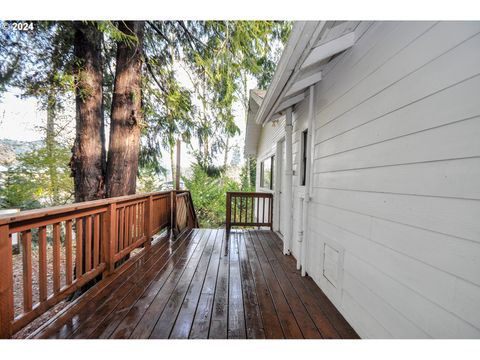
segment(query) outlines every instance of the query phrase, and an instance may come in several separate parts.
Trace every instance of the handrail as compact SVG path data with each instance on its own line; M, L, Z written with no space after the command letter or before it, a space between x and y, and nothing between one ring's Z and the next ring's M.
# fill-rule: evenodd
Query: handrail
M77 290L101 275L102 279L109 276L122 266L122 260L131 255L135 249L142 248L149 250L153 236L166 228L175 235L188 228L199 227L190 192L172 190L97 200L42 209L25 211L0 217L0 338L7 338ZM22 252L22 285L21 294L15 293L13 282L12 234L19 233ZM14 295L23 297L23 309L14 309ZM38 243L38 262L32 254L32 243ZM185 221L180 227L177 223L179 209L185 212L180 214ZM38 277L33 276L33 266L38 267ZM49 287L48 280L49 275L53 278L53 285ZM48 266L47 256L53 260L52 267ZM34 292L34 282L38 282L38 292Z
M232 226L241 226L270 227L271 231L273 228L273 194L265 192L227 192L226 197L226 229L228 234Z

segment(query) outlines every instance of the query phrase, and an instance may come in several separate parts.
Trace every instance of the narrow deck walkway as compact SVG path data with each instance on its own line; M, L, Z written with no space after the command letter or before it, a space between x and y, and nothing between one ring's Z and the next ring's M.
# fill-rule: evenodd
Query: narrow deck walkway
M301 338L358 338L355 332L309 276L302 278L295 268L295 260L290 256L284 256L281 251L281 241L273 232L260 230L232 231L227 241L224 230L195 229L174 242L164 240L154 245L150 251L121 275L102 288L88 293L68 309L33 335L39 338L127 338L190 339Z

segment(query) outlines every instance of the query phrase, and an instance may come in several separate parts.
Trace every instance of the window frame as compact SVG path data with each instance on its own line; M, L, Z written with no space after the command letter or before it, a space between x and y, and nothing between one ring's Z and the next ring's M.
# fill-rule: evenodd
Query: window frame
M260 162L260 187L264 189L273 190L274 190L274 184L275 178L274 174L275 164L275 155L270 155ZM268 184L265 183L265 163L266 165L268 161L270 166L269 170L270 174L269 175Z

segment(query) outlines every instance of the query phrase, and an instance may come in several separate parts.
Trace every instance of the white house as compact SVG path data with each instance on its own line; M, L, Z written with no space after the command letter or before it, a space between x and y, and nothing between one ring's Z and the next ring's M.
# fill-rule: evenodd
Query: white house
M480 338L480 22L389 22L325 21L295 23L267 93L252 90L247 126L245 154L257 158L257 190L274 192L274 228L284 240L284 252L296 257L298 269L312 277L362 338Z

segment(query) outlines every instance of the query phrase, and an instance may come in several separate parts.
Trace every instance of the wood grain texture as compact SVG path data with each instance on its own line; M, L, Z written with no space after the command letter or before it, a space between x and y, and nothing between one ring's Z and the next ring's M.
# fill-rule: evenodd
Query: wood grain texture
M319 338L320 333L328 338L355 337L355 333L321 291L314 284L312 280L307 284L295 269L295 261L292 257L283 255L278 245L279 240L273 232L255 230L235 231L227 238L224 230L197 229L173 242L167 240L153 244L151 251L140 261L100 291L90 294L70 311L66 311L37 334L43 338L167 338L178 339L219 338L223 339L246 338L256 339L293 337L300 338ZM309 330L312 325L317 331Z
M31 231L27 231L22 233L21 240L22 249L23 281L23 299L24 311L28 312L32 310L32 236Z

